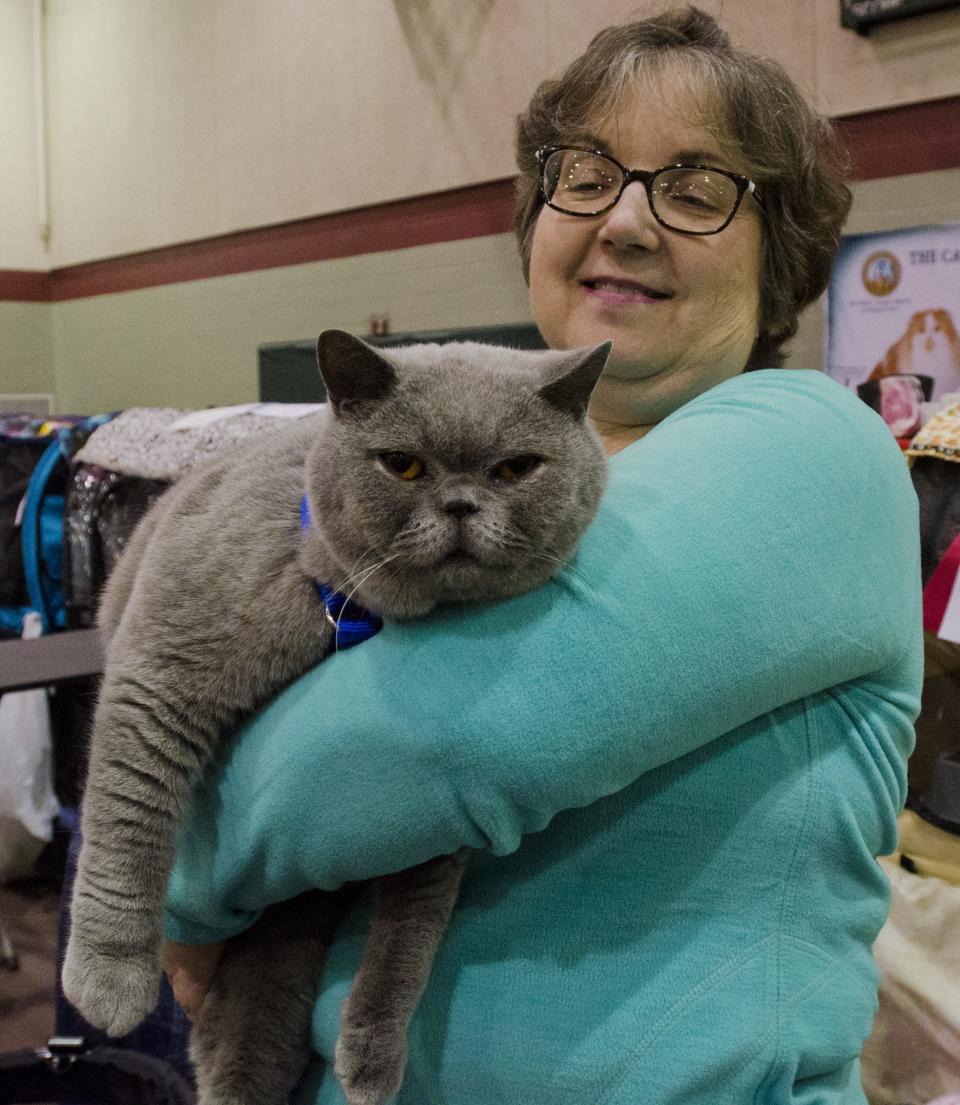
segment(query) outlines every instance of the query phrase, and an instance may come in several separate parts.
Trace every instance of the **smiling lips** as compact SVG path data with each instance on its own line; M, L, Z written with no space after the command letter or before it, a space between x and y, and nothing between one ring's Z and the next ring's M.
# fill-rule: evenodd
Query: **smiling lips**
M658 290L634 281L616 278L589 278L580 281L589 296L609 305L620 305L662 302L672 298L672 294Z

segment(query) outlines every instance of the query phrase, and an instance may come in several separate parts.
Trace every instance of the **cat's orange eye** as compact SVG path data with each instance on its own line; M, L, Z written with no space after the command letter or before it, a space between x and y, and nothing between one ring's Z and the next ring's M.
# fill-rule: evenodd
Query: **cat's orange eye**
M527 475L540 465L541 458L534 455L521 455L503 460L492 470L491 475L496 479L503 481L512 481Z
M392 472L402 479L409 481L419 478L424 472L424 467L422 462L416 455L399 452L388 452L378 455L381 462Z

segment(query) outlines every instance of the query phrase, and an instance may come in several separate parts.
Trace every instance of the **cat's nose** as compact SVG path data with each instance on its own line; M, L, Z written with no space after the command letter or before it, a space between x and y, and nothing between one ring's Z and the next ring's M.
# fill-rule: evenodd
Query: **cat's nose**
M470 514L476 513L479 509L476 503L463 499L455 499L446 503L444 506L445 511L460 520Z

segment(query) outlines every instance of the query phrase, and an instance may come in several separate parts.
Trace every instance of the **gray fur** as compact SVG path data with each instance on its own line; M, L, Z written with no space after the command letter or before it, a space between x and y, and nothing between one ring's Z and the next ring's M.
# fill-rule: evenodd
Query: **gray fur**
M73 899L73 926L62 976L66 995L89 1021L116 1036L129 1031L153 1008L158 995L162 912L177 830L194 786L239 723L328 652L333 632L311 582L320 579L388 618L414 618L450 601L492 601L527 591L548 579L570 554L595 513L606 477L602 450L584 415L610 345L567 353L529 353L468 344L412 347L381 354L341 331L327 331L318 342L318 362L331 399L326 411L237 446L182 478L145 517L110 579L99 613L108 648L83 811L83 844ZM272 909L252 931L229 943L218 976L194 1026L192 1052L197 1063L201 1105L280 1105L307 1060L310 1015L317 977L344 895L311 894ZM336 1067L350 1105L380 1105L400 1086L406 1055L406 1031L455 900L467 856L459 852L376 882L371 940L344 1011ZM397 452L422 458L424 476L405 481L378 457ZM493 478L501 461L530 453L544 461L513 481ZM314 523L305 534L299 529L298 504L306 487Z

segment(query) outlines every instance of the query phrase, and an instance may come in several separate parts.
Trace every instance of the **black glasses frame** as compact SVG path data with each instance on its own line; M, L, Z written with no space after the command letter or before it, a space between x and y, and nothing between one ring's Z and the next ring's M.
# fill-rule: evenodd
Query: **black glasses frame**
M544 204L561 213L572 217L593 218L605 214L618 203L628 185L637 181L644 185L651 213L660 225L673 232L695 236L705 236L719 233L728 226L738 211L744 196L750 194L759 202L755 183L743 175L708 165L678 163L653 170L630 170L607 152L589 148L561 145L546 145L537 150L540 191ZM680 168L714 172L733 181L738 191L733 208L723 223L714 230L698 231L678 228L665 221L655 209L652 185L654 179L663 172ZM616 195L605 207L595 212L572 211L558 206L548 198L545 175L547 162L551 155L558 152L586 153L601 157L615 165L622 173L622 182Z

